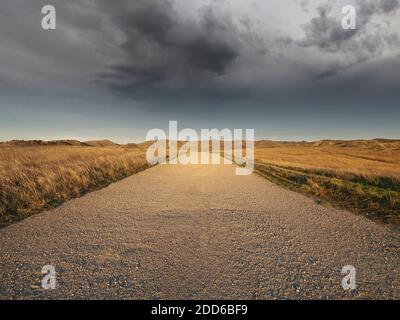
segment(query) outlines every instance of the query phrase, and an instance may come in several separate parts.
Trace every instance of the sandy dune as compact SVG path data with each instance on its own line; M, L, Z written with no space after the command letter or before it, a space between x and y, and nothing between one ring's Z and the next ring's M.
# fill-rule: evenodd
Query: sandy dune
M0 299L36 298L93 298L154 299L240 298L247 299L296 298L400 298L400 231L393 227L381 225L348 212L324 207L301 195L281 188L256 175L236 177L233 165L159 165L76 200L71 201L56 209L36 215L0 230ZM353 265L357 270L357 291L345 292L341 286L341 270L344 265ZM41 267L49 264L54 265L57 272L57 288L53 290L40 290Z

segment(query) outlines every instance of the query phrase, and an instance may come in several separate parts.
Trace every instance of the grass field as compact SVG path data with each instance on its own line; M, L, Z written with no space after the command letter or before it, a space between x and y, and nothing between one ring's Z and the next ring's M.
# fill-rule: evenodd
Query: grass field
M371 140L365 141L276 142L268 141L259 141L255 143L255 168L259 174L278 184L315 197L320 201L339 207L348 209L388 223L400 224L400 140ZM145 157L147 143L137 145L133 144L122 146L116 145L109 141L92 141L84 142L65 140L60 142L18 141L0 144L0 226L4 226L40 211L57 206L65 201L102 187L149 167Z
M365 214L371 218L386 222L400 224L400 142L389 140L371 140L369 141L323 141L312 143L281 143L262 141L256 143L255 152L255 166L258 173L277 183L298 191L314 196L323 202L327 202L335 206L348 209L355 212Z
M89 191L101 188L115 181L147 168L148 164L145 158L145 146L137 145L123 147L105 143L104 147L98 146L94 143L84 145L78 142L65 145L51 144L47 145L23 143L6 144L0 145L0 227L19 220L32 214L58 205L69 199L77 197Z

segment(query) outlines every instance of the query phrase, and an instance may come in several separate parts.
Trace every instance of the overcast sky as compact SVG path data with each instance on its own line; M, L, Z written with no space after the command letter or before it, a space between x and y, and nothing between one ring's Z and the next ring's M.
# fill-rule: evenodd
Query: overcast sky
M178 120L179 128L255 128L257 139L298 140L371 138L380 137L400 139L400 0L268 0L79 0L29 0L2 0L0 4L0 140L19 139L47 139L75 138L80 140L106 138L119 142L144 140L147 130L158 127L166 128L169 120ZM47 4L55 5L57 15L57 30L44 31L41 27L41 8ZM349 3L357 8L357 30L344 30L341 26L341 8Z

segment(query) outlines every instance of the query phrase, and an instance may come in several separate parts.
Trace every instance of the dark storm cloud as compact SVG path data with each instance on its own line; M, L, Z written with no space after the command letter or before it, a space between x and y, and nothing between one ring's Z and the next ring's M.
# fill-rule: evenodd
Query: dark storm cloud
M43 16L40 9L49 2L44 0L3 0L0 5L0 84L0 92L4 94L29 95L56 95L63 91L86 91L90 85L90 78L102 68L111 55L118 56L118 49L115 45L113 37L108 28L104 27L104 16L101 12L97 11L93 1L70 1L54 0L50 2L56 8L57 16L57 30L45 31L40 27Z
M221 77L226 73L240 53L240 48L235 33L235 27L227 17L216 16L211 8L204 8L201 12L198 21L185 19L179 15L170 1L161 0L151 1L142 0L134 2L126 1L117 1L119 9L121 5L125 10L114 10L115 1L111 6L108 1L102 3L102 8L108 12L115 27L125 35L125 42L121 45L125 58L121 63L110 65L106 71L99 73L97 82L103 82L115 90L128 94L145 93L146 89L157 91L169 91L169 89L186 87L190 90L190 86L203 86L207 81Z
M79 90L90 96L105 95L144 100L153 105L167 105L167 110L189 108L223 108L242 99L261 105L292 97L294 101L310 96L333 97L345 76L347 86L352 87L352 74L356 72L357 87L368 86L367 92L374 92L374 87L362 78L374 77L366 66L374 59L385 57L385 65L394 64L388 56L400 52L399 32L388 31L381 25L376 25L374 18L379 17L396 26L399 6L399 0L356 1L358 12L357 20L359 25L357 30L342 30L339 17L333 11L333 1L325 1L316 9L312 0L292 0L296 7L285 7L280 0L262 1L255 0L256 4L238 1L194 1L189 4L182 0L116 0L83 0L78 2L54 0L53 4L57 10L57 31L45 32L40 29L41 7L46 1L5 0L8 5L1 4L0 17L0 60L0 92L13 92L17 94L57 95L69 90L74 94ZM286 14L305 28L297 28L294 23L288 27Z
M354 30L343 30L339 17L332 14L333 3L328 1L317 8L317 15L303 26L304 36L300 40L290 36L278 36L267 30L255 32L253 28L254 19L232 17L211 3L204 5L196 14L195 18L179 11L174 1L148 0L133 1L121 0L116 2L101 1L100 12L106 12L114 28L125 36L120 46L123 58L112 63L98 74L95 82L104 85L117 94L141 99L190 101L194 99L207 102L214 100L229 102L233 99L246 99L250 96L259 101L286 91L301 92L303 87L318 89L319 82L334 78L341 82L341 75L357 65L361 65L383 54L388 47L394 48L399 46L398 33L388 33L372 23L371 19L376 16L392 16L400 6L398 0L356 0L358 29ZM330 53L327 58L319 57L316 62L304 56L304 49L312 49L316 56L318 51ZM302 0L297 3L305 11L311 11L311 5L309 1ZM331 82L333 93L336 84ZM296 58L297 55L305 58L303 60ZM240 24L245 25L244 29L239 28Z

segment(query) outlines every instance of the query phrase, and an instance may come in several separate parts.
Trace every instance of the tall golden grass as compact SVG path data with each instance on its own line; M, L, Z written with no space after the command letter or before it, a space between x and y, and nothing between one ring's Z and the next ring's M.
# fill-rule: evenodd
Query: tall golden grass
M360 141L356 142L326 145L310 144L301 143L288 145L284 144L278 144L271 147L261 143L256 143L255 154L255 168L260 174L273 181L295 190L314 196L325 202L363 214L375 219L396 224L400 223L400 143L377 144L373 142Z
M400 141L366 141L301 143L285 143L261 141L255 143L255 167L258 173L272 181L297 191L312 195L325 202L360 213L385 222L400 224ZM70 145L42 144L22 142L0 145L0 226L6 225L45 209L57 206L67 200L77 197L91 190L95 190L149 167L145 156L148 143L137 145L118 146L106 141L87 144L69 140Z
M6 225L47 208L54 207L69 199L77 197L89 191L97 189L144 169L149 166L146 160L144 147L136 147L131 148L115 146L103 147L68 146L0 146L0 226Z

